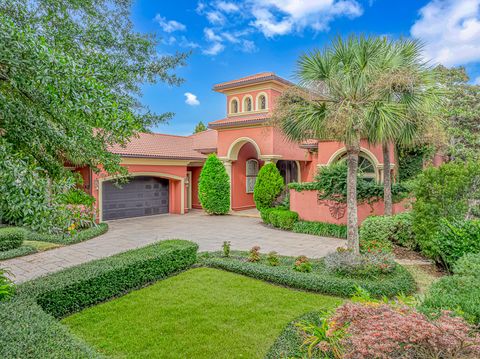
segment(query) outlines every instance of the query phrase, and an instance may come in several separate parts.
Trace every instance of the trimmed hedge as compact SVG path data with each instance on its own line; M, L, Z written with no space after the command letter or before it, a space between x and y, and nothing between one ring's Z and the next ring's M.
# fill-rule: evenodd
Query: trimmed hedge
M130 290L140 287L157 280L164 278L172 273L186 269L195 263L198 245L189 241L177 240L167 240L142 248L125 252L114 256L102 259L71 268L31 281L19 286L18 291L20 296L26 296L35 298L36 302L48 313L57 318L61 318L72 313L106 300L123 294Z
M423 312L430 313L438 313L442 310L451 310L462 316L471 323L480 324L480 254L467 254L454 265L454 275L444 277L433 283L429 289L423 302L420 308Z
M261 217L264 223L269 224L277 228L285 230L292 230L295 223L297 222L299 218L297 213L283 208L268 208L270 209L265 209L261 211Z
M198 189L198 197L203 209L209 214L219 215L228 213L230 209L230 180L225 168L222 163L215 154L208 155L208 157L202 169L199 180Z
M26 240L35 241L41 241L54 243L66 245L73 244L85 241L94 238L103 234L108 231L108 223L101 223L92 227L85 229L80 230L73 235L59 234L58 235L50 234L39 233L31 231L27 233Z
M0 261L2 260L6 260L12 258L23 256L30 254L36 253L37 249L32 246L28 245L23 245L17 248L5 251L0 252Z
M376 278L354 278L341 276L330 273L326 270L322 260L311 260L313 267L313 271L309 273L303 273L292 270L293 263L296 259L292 257L280 257L280 265L275 267L269 266L266 262L265 256L262 256L262 261L257 263L251 263L244 260L247 255L243 252L234 252L230 258L223 257L221 253L215 253L204 256L202 263L210 267L222 269L236 273L245 275L277 284L299 289L345 297L350 297L356 290L357 286L361 286L375 296L383 296L392 297L401 293L408 294L413 293L416 288L415 281L409 272L398 264L390 275L379 276Z
M98 354L84 342L71 334L68 329L52 317L43 311L32 299L17 297L8 302L0 303L0 358L8 359L11 358L34 359L41 358L101 358L104 357Z
M25 240L25 232L22 228L12 227L8 227L4 228L0 228L0 252L15 249L21 246L23 241Z
M294 224L293 229L294 232L328 237L342 238L347 239L347 225L342 225L322 222L299 221Z

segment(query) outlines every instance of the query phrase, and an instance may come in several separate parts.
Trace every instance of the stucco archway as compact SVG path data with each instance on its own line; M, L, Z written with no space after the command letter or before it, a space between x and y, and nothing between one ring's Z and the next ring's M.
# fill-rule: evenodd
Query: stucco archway
M257 154L257 157L260 158L261 154L260 148L259 147L257 143L252 139L248 137L242 137L237 139L231 144L227 153L226 159L231 160L229 161L234 161L238 160L238 154L243 145L247 143L249 143L253 145L256 150Z
M382 178L382 174L381 171L384 166L380 163L375 155L369 150L361 146L359 155L370 162L373 166L374 173L368 178L373 178L377 182L381 182ZM347 151L345 147L343 147L335 152L330 158L327 163L327 167L328 166L336 162L340 159L346 155Z

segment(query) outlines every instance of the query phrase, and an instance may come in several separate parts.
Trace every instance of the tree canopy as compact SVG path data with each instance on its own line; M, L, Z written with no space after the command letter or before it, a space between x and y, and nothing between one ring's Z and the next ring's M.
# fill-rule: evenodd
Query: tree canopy
M206 125L201 121L195 126L194 130L194 134L201 132L208 130L207 129Z

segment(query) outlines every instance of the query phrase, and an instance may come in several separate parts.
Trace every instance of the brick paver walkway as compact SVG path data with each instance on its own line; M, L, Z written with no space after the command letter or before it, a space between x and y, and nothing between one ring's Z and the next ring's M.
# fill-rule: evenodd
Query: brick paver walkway
M109 223L110 229L106 234L88 241L43 252L0 262L0 267L8 269L13 275L13 279L18 283L56 271L93 260L109 256L131 249L138 248L163 239L184 239L198 242L201 251L213 251L220 250L223 241L230 241L233 250L247 250L256 245L261 246L261 252L277 251L279 254L296 256L302 254L311 257L321 257L341 246L346 245L344 240L295 233L273 229L262 224L260 219L236 216L208 216L200 211L194 211L186 215L164 215L113 221Z

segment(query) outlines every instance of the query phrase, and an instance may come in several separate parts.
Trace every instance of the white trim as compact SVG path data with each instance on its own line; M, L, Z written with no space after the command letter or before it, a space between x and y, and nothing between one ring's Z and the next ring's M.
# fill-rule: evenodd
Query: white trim
M383 182L383 175L381 172L380 166L384 167L382 166L384 165L380 164L376 156L369 150L361 146L359 155L363 155L364 156L372 162L375 168L375 181L379 182ZM330 158L328 162L327 161L327 166L328 166L335 162L343 155L347 152L346 148L344 147L335 152Z
M242 108L241 112L246 113L244 112L250 113L254 112L254 101L252 95L248 94L246 95L244 95L242 99ZM251 110L249 111L248 112L245 108L245 103L248 98L251 100Z
M240 111L240 102L238 98L238 97L235 96L231 98L228 104L228 109L227 113L230 114L238 114ZM232 109L232 103L235 99L237 102L237 112L233 112Z
M248 137L242 137L238 138L231 144L227 153L226 159L233 161L238 160L238 154L242 146L247 142L252 144L255 148L257 153L257 157L261 159L261 154L260 149L257 143L252 139Z
M155 172L133 172L135 173L130 173L128 177L148 176L153 177L157 177L161 178L179 180L181 183L181 206L180 213L183 214L185 213L185 181L183 177L178 176L170 174ZM105 182L117 178L114 176L108 176L106 177L98 178L98 199L99 221L103 223L103 182ZM169 198L170 200L170 191L171 189L169 185ZM169 199L169 211L171 203Z
M257 94L256 98L256 102L255 111L264 111L268 110L269 107L268 102L268 97L267 93L263 92L261 92ZM259 102L260 96L265 96L265 109L260 109L259 104Z

